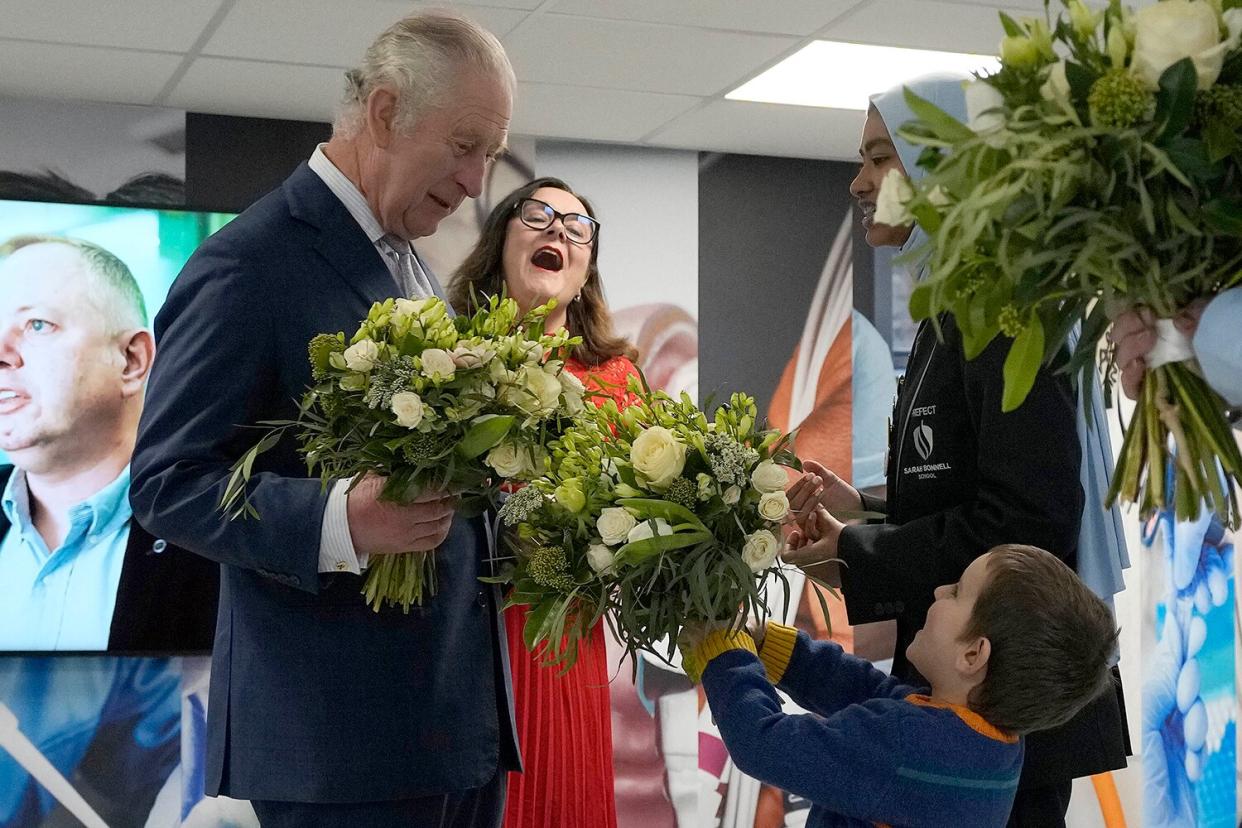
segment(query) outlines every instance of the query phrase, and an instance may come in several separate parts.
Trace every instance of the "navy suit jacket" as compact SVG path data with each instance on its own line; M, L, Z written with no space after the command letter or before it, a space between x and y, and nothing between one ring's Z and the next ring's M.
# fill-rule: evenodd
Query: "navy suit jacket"
M232 463L263 434L253 423L296 416L296 403L311 381L306 343L318 332L354 331L373 303L395 295L398 288L376 249L339 200L306 164L201 246L177 278L155 323L157 351L133 460L131 498L137 521L159 537L223 564L210 691L207 792L241 798L307 802L359 802L421 797L481 786L499 771L519 766L497 592L478 581L490 552L484 520L457 518L437 555L439 594L421 609L372 611L361 598L361 576L317 572L325 489L308 474L291 437L260 458L249 491L261 519L227 520L218 509Z

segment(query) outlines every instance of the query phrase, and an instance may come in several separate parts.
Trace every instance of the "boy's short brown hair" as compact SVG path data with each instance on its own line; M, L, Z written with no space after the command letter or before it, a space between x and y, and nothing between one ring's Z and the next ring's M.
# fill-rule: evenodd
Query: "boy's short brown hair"
M1032 546L1009 544L991 548L987 568L988 579L976 599L964 638L987 637L991 647L985 679L970 692L970 707L994 726L1018 734L1051 728L1064 723L1113 684L1110 663L1117 647L1118 631L1110 608L1091 592L1066 564L1048 552Z

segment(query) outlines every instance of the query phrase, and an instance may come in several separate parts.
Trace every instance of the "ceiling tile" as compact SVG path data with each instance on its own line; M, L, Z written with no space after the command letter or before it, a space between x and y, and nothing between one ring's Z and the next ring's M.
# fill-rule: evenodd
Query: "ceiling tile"
M531 18L504 41L521 81L555 83L677 94L714 95L795 47L800 40L784 36L739 34L554 14L546 14Z
M342 3L337 0L239 0L201 52L205 55L343 67L356 65L377 34L420 6L383 0L368 0ZM458 6L455 10L501 37L527 16L525 11L483 6ZM442 4L434 8L453 8Z
M813 34L844 12L865 0L783 0L777 4L769 0L681 0L675 3L664 0L630 0L620 3L615 0L558 0L549 10L570 14L600 18L670 24L713 29L798 35Z
M1031 16L1031 9L1014 8L1018 3L1008 4L1005 9L971 3L941 2L937 0L885 0L868 4L824 32L823 38L845 41L996 55L1003 32L997 11L1006 10L1015 17Z
M166 101L166 105L199 112L316 121L330 121L343 87L340 69L202 57L194 61Z
M183 58L179 55L63 45L50 48L47 44L0 40L0 93L18 95L128 103L150 104L180 64Z
M857 158L858 144L865 117L865 112L720 100L679 117L646 141L649 145L706 150L797 157L851 160Z
M123 6L113 2L83 2L79 0L5 0L2 11L3 17L2 29L4 37L86 45L109 46L160 51L188 51L220 4L220 0L126 0Z
M552 84L520 83L515 104L515 115L511 131L521 134L596 141L637 142L640 138L701 101L700 97L601 89Z
M545 0L456 0L456 5L475 6L484 6L515 9L532 10L538 7ZM407 0L394 0L398 5L408 5Z
M991 10L1004 10L1012 14L1015 10L1020 11L1027 16L1036 16L1043 17L1044 7L1044 0L919 0L919 2L946 2L951 4L967 6L975 8L984 7L984 11ZM1060 8L1059 4L1054 4L1054 11ZM1132 5L1134 0L1129 0L1126 5ZM1089 5L1095 0L1088 0Z

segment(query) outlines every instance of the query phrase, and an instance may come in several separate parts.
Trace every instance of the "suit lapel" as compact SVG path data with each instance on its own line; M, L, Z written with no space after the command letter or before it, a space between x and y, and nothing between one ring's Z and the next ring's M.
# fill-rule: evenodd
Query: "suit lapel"
M283 185L292 217L315 227L320 232L315 248L345 283L369 305L398 295L399 289L377 250L345 207L320 178L304 161Z

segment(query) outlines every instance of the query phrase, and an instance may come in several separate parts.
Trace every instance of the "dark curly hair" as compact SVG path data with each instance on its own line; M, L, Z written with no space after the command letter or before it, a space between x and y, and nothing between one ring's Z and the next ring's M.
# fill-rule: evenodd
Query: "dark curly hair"
M473 296L484 297L500 294L504 287L503 254L508 224L517 205L541 188L555 188L574 196L581 201L588 215L595 217L593 207L587 199L574 191L562 180L551 177L540 177L518 188L497 203L485 222L478 243L454 274L448 292L450 304L460 313L471 313L475 307ZM632 344L614 332L611 314L606 304L598 267L599 239L598 234L593 242L585 282L578 298L568 305L566 326L571 336L582 336L582 344L575 349L573 356L586 366L595 366L620 355L636 361L637 351Z

